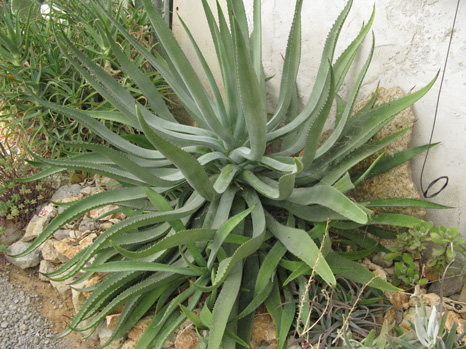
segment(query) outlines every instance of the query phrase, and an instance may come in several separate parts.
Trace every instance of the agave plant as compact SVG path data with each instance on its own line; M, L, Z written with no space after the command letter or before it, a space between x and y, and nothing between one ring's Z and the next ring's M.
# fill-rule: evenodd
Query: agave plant
M142 0L163 51L161 55L144 48L107 13L108 19L126 39L166 80L192 117L193 126L178 122L167 107L158 90L111 38L113 34L107 29L108 42L121 67L144 94L148 104L138 101L102 68L89 59L57 29L57 41L63 53L73 65L116 110L111 117L141 131L145 138L128 141L108 129L85 112L53 104L36 97L42 105L75 119L107 141L108 145L73 142L70 146L82 148L88 152L57 161L34 156L44 169L36 178L72 168L107 176L121 183L122 187L79 200L54 219L22 256L37 248L65 223L92 209L109 204L118 205L128 218L107 230L89 246L48 276L53 280L66 280L82 272L75 282L82 282L97 272L110 273L103 281L90 289L92 293L64 332L92 330L113 310L125 305L110 341L123 337L149 309L155 309L153 320L136 347L161 347L167 338L188 318L201 330L208 330L204 342L210 348L249 347L255 309L264 302L277 325L278 347L283 349L297 310L289 282L312 270L314 279L334 287L336 275L376 288L393 291L397 289L361 266L333 250L327 228L339 233L361 227L389 223L410 226L420 221L409 217L387 214L373 215L369 207L379 205L421 205L411 199L358 204L344 195L369 176L396 165L426 148L417 148L401 155L378 161L360 175L351 177L349 171L354 165L396 139L403 131L381 140L368 142L377 131L428 91L436 79L420 90L398 100L373 108L375 97L353 116L353 107L372 56L373 47L346 101L339 97L339 91L355 56L373 21L374 14L338 59L333 58L338 37L352 4L349 0L329 33L312 93L302 110L298 110L296 82L300 60L302 0L297 0L285 57L279 97L275 112L269 118L266 108L266 80L261 61L261 1L254 0L253 31L249 32L243 1L228 0L228 13L217 5L218 22L206 0L201 0L210 29L221 70L224 93L220 90L204 57L186 27L209 82L210 95L202 84L171 32L150 0ZM332 135L319 147L319 139L336 100L336 124ZM192 310L199 305L203 309L197 313Z

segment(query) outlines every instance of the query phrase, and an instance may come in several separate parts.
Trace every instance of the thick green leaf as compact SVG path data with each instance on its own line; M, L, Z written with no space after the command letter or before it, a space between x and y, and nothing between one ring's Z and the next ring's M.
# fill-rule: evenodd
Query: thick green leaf
M298 188L294 190L288 200L293 203L301 205L310 205L315 204L326 207L351 220L363 224L368 223L368 218L366 213L363 209L353 202L343 194L333 187L321 184L310 188Z
M336 283L335 278L324 256L320 255L319 249L314 242L305 231L298 229L284 226L275 220L270 214L266 212L266 216L267 228L290 252L303 261L316 271L317 274L327 283L332 286Z
M267 131L275 129L283 119L287 112L293 96L301 55L301 13L303 1L301 0L297 0L296 4L294 17L288 39L283 69L277 108L275 113L267 124Z
M198 276L202 274L195 272L188 268L183 268L171 266L166 264L145 262L137 261L125 260L127 261L115 262L110 262L106 263L96 266L85 267L84 270L96 272L111 272L140 271L161 271L184 275L189 276Z
M202 127L206 128L206 126L217 134L225 141L227 145L232 146L236 142L217 118L209 101L210 97L201 83L194 70L184 54L169 28L165 24L160 15L150 0L142 0L145 9L160 42L171 61L176 71L180 76L194 101L196 103L204 121Z
M448 209L452 207L421 200L414 199L398 198L391 198L389 199L373 200L368 203L365 207L412 207L417 207L431 209Z
M212 243L211 250L207 264L208 269L211 270L216 257L219 250L227 237L237 225L247 217L255 207L254 205L246 210L232 217L225 222L217 231L215 235Z
M209 201L213 200L216 194L204 168L200 164L193 156L159 136L152 130L142 117L140 113L138 112L138 118L142 128L146 136L149 140L166 158L171 160L183 174L189 184L202 195L205 199ZM136 110L138 111L138 105L136 102Z
M236 57L236 71L239 88L239 94L246 124L251 150L246 150L240 149L235 151L250 160L258 160L264 155L266 146L266 122L267 118L265 102L260 92L260 86L250 55L248 45L246 44L245 37L235 16L232 25L233 31L236 41L235 53Z
M380 289L384 291L394 292L398 292L399 289L378 277L377 277L365 267L357 263L351 261L331 251L326 257L326 261L327 260L331 268L339 269L340 271L335 271L335 273L355 282L372 287ZM341 271L342 270L347 270L345 271Z
M223 286L216 300L212 313L211 325L209 334L208 345L209 348L220 348L224 337L225 330L230 314L239 292L241 284L242 274L242 263L237 263L232 269L232 270L226 278Z

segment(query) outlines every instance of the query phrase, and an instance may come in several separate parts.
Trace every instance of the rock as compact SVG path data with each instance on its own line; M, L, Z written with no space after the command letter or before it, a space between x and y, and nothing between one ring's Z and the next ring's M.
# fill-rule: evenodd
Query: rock
M106 274L102 273L94 273L90 278L86 280L86 283L84 287L85 288L91 287L99 282L104 278ZM91 293L89 292L84 292L83 295L87 298L89 297Z
M114 225L112 222L108 221L107 222L103 222L99 227L101 231L104 231L108 229Z
M88 212L87 216L92 219L96 219L96 218L100 217L99 220L101 221L105 221L111 219L113 215L111 216L103 216L106 214L116 209L118 209L118 206L114 205L108 205L106 206L100 207L92 210Z
M414 323L415 316L416 312L416 308L412 307L411 307L403 314L403 318L399 326L403 331L404 332L408 332L412 330L410 323Z
M119 340L114 340L108 344L105 348L108 349L121 349L122 347L122 339L117 339ZM136 346L132 347L135 348L135 347Z
M82 283L72 285L71 290L72 302L75 309L76 314L86 300L87 299L82 292L75 290L78 289L85 288L87 283L87 281L80 282Z
M107 340L111 337L112 333L112 330L108 329L105 322L103 322L97 327L96 332L99 337L100 343L102 345L107 342Z
M54 238L59 241L63 240L70 237L70 234L71 230L65 229L59 229L61 230L57 230L53 235Z
M52 263L46 260L42 260L41 262L40 260L39 271L39 279L43 281L49 281L49 279L45 276L43 274L49 273L55 270L55 265Z
M79 245L81 249L83 249L91 244L97 238L97 234L93 233L91 233L84 238L79 241Z
M56 201L59 203L70 203L78 200L82 198L84 196L80 195L75 195L77 196L72 196ZM60 214L67 208L63 206L59 206L58 209L58 214Z
M64 239L60 241L55 241L53 245L58 253L58 257L62 256L68 259L72 258L80 251L85 247L90 245L97 238L97 234L93 233L88 235L84 238L78 241L77 239L69 238Z
M136 346L137 344L138 343L132 340L128 340L123 344L122 349L134 349Z
M81 195L85 196L89 196L105 191L103 188L99 187L94 187L88 186L90 187L84 187L80 192Z
M17 258L14 258L6 254L6 259L11 263L23 269L33 267L38 265L40 260L40 253L38 248L25 256ZM32 244L32 242L25 242L20 240L13 244L9 246L9 254L14 255L18 254L22 252Z
M175 332L168 338L162 346L162 349L170 349L175 348L175 344L174 344L176 339L177 333Z
M408 309L409 307L409 296L407 293L401 292L394 292L396 293L392 293L389 297L390 302L392 303L394 307L399 309L400 308Z
M78 228L79 232L80 232L92 231L98 228L98 223L86 216L84 216L80 223Z
M54 281L50 280L51 285L54 287L63 298L71 297L71 288L69 284L69 283L73 282L68 280L64 281Z
M384 269L378 265L372 262L367 258L365 258L361 264L370 270L373 271L374 274L379 277L385 281L387 281L387 274L385 270L386 269Z
M351 193L351 197L358 202L389 198L406 198L421 199L413 179L410 162L406 162L393 169L368 179L363 183L356 190ZM384 156L392 155L408 148L412 135L412 129L415 119L411 106L400 113L374 136L372 140L377 140L385 137L409 127L407 132L402 135L389 145L362 162L354 169L356 173L363 169L368 167L378 156L385 152ZM400 87L394 87L389 89L379 88L379 93L375 106L405 96ZM417 208L390 208L390 211L414 216L422 219L426 213L425 209ZM362 108L369 100L373 94L371 94L362 101L356 104L354 108L355 112Z
M450 331L453 326L454 323L458 324L457 325L457 331L456 329L457 334L461 334L466 331L466 321L458 314L452 311L448 311L447 318L445 325L446 329Z
M137 322L135 326L128 332L127 337L137 343L142 335L143 333L149 325L152 320L152 316L146 316Z
M391 325L396 322L397 314L396 310L393 308L388 308L388 309L385 314L384 317L383 321L389 325Z
M24 234L24 230L17 228L17 227L13 222L9 221L7 221L4 228L4 232L0 234L0 244L6 245L10 245L14 243L20 239Z
M277 347L276 327L270 314L266 313L256 313L256 315L254 318L252 333L251 347L256 348L260 346Z
M25 234L21 240L27 242L36 239L39 235L45 228L49 222L51 218L50 216L41 216L35 215L31 220L26 228L26 230Z
M456 266L459 268L450 268L451 273L447 274L443 282L443 296L448 297L461 292L465 283L465 278L466 277L462 276L463 270L463 266ZM433 293L440 294L441 284L441 280L437 280L429 285L428 292ZM443 277L440 275L440 279Z
M71 185L66 185L61 187L55 192L50 200L50 201L57 202L71 196L75 196L80 195L80 192L82 188L82 186L78 184L75 184Z
M50 239L49 239L43 243L40 249L41 250L42 258L47 261L54 263L60 263L59 255L57 251L54 246L54 243L58 241L50 237Z
M114 314L106 316L106 324L109 329L114 330L119 319L121 315L122 314Z
M466 282L463 286L463 288L459 297L458 301L461 302L466 303Z
M42 217L51 219L57 216L57 211L56 207L53 204L49 203L51 204L43 205L38 214L39 217Z
M193 324L191 322L191 324L187 326L183 329L179 331L176 337L175 342L175 346L176 348L191 349L196 349L198 344L200 343L200 339Z
M54 246L57 252L61 255L69 259L70 259L76 255L82 248L80 247L78 242L74 239L70 238L67 238L60 241L58 241L54 242Z
M111 186L116 185L119 183L114 179L107 177L101 176L99 181L101 185Z
M432 307L439 304L440 302L440 296L434 293L430 293L422 295L422 299L424 304Z
M393 260L385 260L384 258L386 254L387 253L381 252L379 252L372 257L372 261L373 263L378 265L383 268L388 268L392 266L393 264Z

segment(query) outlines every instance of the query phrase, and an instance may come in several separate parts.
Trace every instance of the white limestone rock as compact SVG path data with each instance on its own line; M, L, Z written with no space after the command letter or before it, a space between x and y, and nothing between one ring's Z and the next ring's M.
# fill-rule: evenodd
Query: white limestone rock
M40 251L37 249L33 251L25 256L17 258L14 258L10 256L11 255L15 255L20 253L27 249L32 243L20 240L13 244L9 246L9 255L6 256L6 259L11 263L23 269L33 267L38 265L40 261Z

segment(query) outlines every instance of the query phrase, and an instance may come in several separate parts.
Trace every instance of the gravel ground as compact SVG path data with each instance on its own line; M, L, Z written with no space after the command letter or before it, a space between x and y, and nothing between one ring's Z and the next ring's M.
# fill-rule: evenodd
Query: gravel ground
M64 340L55 340L51 338L57 333L51 331L52 323L40 316L32 303L31 298L37 298L38 296L34 294L27 294L22 290L12 285L4 279L3 273L0 273L0 348L29 348L42 348L46 349L61 348L66 348L67 346Z

